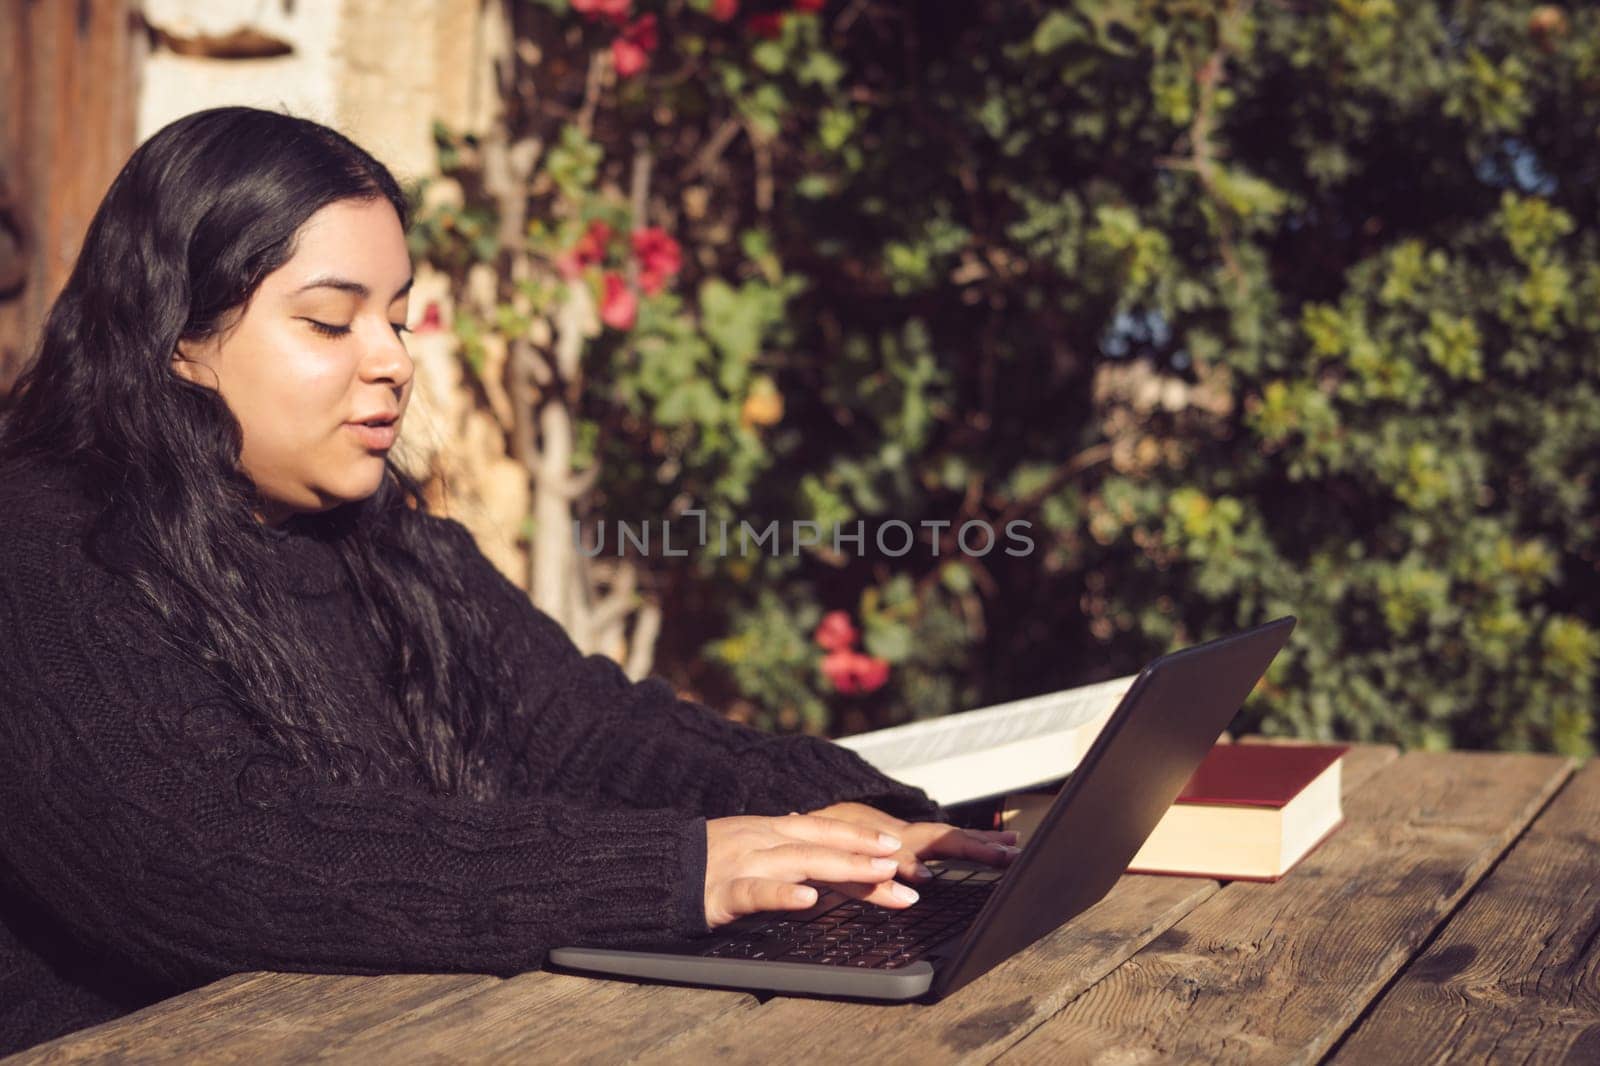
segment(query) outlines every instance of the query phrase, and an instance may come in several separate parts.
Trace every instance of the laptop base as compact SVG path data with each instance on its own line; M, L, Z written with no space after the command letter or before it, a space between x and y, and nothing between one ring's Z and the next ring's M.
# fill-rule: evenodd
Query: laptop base
M547 956L549 962L583 972L583 976L640 977L673 983L792 994L814 994L831 998L858 998L876 1001L908 1001L925 995L931 986L935 971L929 960L918 960L896 969L860 969L815 963L798 963L666 954L660 948L649 951L577 947L553 949Z

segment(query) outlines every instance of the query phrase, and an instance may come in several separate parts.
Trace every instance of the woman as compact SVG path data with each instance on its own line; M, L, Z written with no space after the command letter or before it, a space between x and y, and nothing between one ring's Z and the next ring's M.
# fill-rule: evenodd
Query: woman
M0 427L0 993L0 1055L118 1015L232 972L262 969L324 972L461 971L511 974L536 967L554 944L620 944L705 934L747 912L807 908L822 885L889 907L906 907L920 856L1009 860L997 834L955 829L925 793L882 776L850 751L817 737L770 737L681 699L658 677L634 684L605 656L584 654L480 553L463 525L426 512L419 486L387 457L412 392L412 364L402 340L411 280L404 196L384 166L334 130L291 116L242 107L197 112L168 126L135 151L107 193Z

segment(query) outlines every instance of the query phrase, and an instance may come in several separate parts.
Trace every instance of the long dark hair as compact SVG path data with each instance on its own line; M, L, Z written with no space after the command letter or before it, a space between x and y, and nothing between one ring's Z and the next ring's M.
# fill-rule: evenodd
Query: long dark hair
M38 346L17 381L0 428L0 463L26 456L73 460L88 474L101 505L88 540L112 536L137 546L139 561L115 565L164 625L164 640L220 681L255 729L287 756L283 764L329 782L419 782L438 794L491 798L498 789L479 754L491 732L504 728L516 687L497 656L471 653L491 646L493 629L481 606L470 601L447 565L419 483L389 459L379 491L308 519L335 546L354 584L365 623L388 652L389 734L399 736L401 752L364 742L355 722L373 713L341 705L322 650L291 622L289 594L262 576L272 548L251 512L260 502L254 483L239 469L243 430L218 392L181 378L170 366L177 341L212 337L270 274L293 256L297 231L318 209L338 201L389 201L407 227L411 205L384 165L335 129L291 115L241 106L195 112L166 126L138 147L118 174L90 224L74 269L47 317Z

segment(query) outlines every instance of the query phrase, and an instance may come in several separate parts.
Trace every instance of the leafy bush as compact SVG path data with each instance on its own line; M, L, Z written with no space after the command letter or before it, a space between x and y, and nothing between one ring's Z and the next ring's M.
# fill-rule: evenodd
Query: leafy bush
M465 337L555 316L566 285L588 285L609 327L587 346L576 412L600 469L592 521L819 524L821 547L653 559L675 622L666 650L675 664L706 654L718 673L680 676L768 728L847 732L1128 672L1152 654L1292 611L1302 623L1236 725L1312 737L1589 751L1599 658L1595 468L1600 449L1600 198L1600 11L1513 2L1194 3L1182 0L804 2L784 11L725 0L528 0L517 12L524 59L512 134L546 145L527 189L528 245L547 268L495 316L457 317ZM865 656L889 666L881 686L843 693L811 634L827 612L843 610L862 626ZM453 271L504 252L424 215L427 254ZM960 526L981 519L998 532L1023 521L1031 551L961 552ZM914 551L883 551L876 534L895 520L919 533ZM829 530L864 523L863 550L832 551ZM441 145L465 174L474 145L441 132Z

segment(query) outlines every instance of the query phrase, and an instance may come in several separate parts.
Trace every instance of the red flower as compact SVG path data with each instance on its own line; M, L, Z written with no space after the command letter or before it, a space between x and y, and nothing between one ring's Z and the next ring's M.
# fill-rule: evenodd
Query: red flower
M634 231L632 238L633 249L640 261L640 285L645 293L653 295L661 291L667 279L677 274L681 268L682 256L680 245L660 227L647 227Z
M598 263L604 259L605 245L610 241L613 234L612 228L602 220L592 220L575 246L575 252L581 260L586 263Z
M825 6L827 0L794 0L794 10L798 12L807 13L813 13L820 12Z
M853 625L847 612L839 609L826 613L815 631L813 639L817 645L830 652L836 652L851 648L858 636L858 632Z
M648 52L654 52L658 45L658 20L656 15L652 13L642 16L624 29L623 36Z
M607 223L594 219L570 250L558 256L555 262L565 277L574 278L590 265L597 265L604 261L606 246L611 239L613 231Z
M848 650L841 650L830 653L822 659L821 668L825 676L836 691L846 694L853 694L856 690L856 677L855 660L858 653Z
M725 22L731 20L738 13L739 0L711 0L711 6L709 11L710 17L716 20Z
M632 10L632 0L572 0L572 8L590 20L605 18L619 25L625 22Z
M765 13L752 15L747 23L751 31L759 36L771 39L781 38L784 13Z
M426 305L423 315L416 328L417 333L433 332L442 328L442 313L438 301L432 300Z
M830 652L822 661L821 667L826 677L836 690L842 694L869 693L878 689L886 682L890 666L886 660L846 649Z
M630 77L642 71L648 64L650 55L658 46L657 17L654 13L645 15L625 27L621 35L612 42L611 49L613 63L620 77Z
M866 655L858 655L856 662L856 682L861 692L868 693L878 690L887 681L890 665L885 659Z
M629 289L620 275L614 272L607 272L603 278L604 289L601 310L601 319L606 325L619 330L630 330L636 321L638 303L636 295Z

